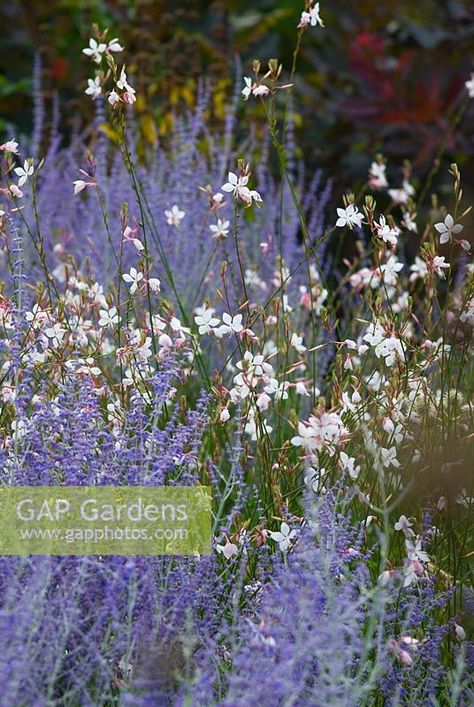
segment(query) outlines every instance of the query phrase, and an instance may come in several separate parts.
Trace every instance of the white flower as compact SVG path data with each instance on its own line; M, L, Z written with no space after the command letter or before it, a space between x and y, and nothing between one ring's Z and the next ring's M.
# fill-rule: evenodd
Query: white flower
M249 205L252 203L252 199L257 205L257 206L262 203L263 203L263 201L260 194L255 190L250 190L249 197L249 199L244 199L246 198L242 197L244 201L246 201L247 205Z
M396 248L397 242L397 238L401 231L397 227L391 228L387 223L384 215L381 214L379 223L375 223L376 228L378 237L380 238L389 245Z
M340 457L344 471L348 472L348 473L352 480L356 480L358 478L360 471L360 466L355 466L355 458L350 457L344 452L340 452Z
M361 227L362 223L363 215L353 204L349 204L346 208L337 208L337 214L339 218L336 223L336 227L343 227L347 226L352 229L354 225Z
M207 308L205 305L201 307L195 309L197 316L193 319L199 328L199 334L201 335L210 334L211 329L219 325L220 321L218 318L214 317L215 309L211 308Z
M306 451L310 452L316 450L318 446L318 442L315 437L314 431L312 427L308 426L301 422L298 422L298 435L293 437L291 440L291 444L295 446L301 446Z
M155 293L159 292L161 289L161 281L157 278L149 278L148 280L148 284L151 291Z
M324 468L319 468L309 467L307 473L305 474L304 481L305 485L310 488L316 493L321 495L326 493L326 488L323 482L324 476L326 472Z
M214 332L218 338L221 338L223 334L231 333L232 332L236 334L240 333L243 329L242 320L242 314L238 314L233 317L227 313L223 313L222 318L224 324L214 331Z
M228 172L228 182L221 187L225 192L232 193L235 199L240 197L249 207L254 200L258 204L262 203L262 199L259 193L254 190L250 190L247 186L249 178L249 175L238 176L232 172Z
M34 327L36 328L44 324L48 321L48 311L41 309L38 303L35 303L32 308L32 310L25 313L25 320L30 323Z
M474 73L471 73L471 78L467 81L465 82L465 86L468 91L468 94L470 98L474 98Z
M304 353L307 349L307 348L303 343L303 336L299 336L295 333L293 333L290 341L290 345L294 347L298 353Z
M13 154L18 154L18 141L17 143L13 137L12 139L0 145L0 150L1 150L12 153Z
M100 310L99 315L100 313L99 326L102 327L112 327L116 324L118 324L121 320L120 316L118 315L116 306L107 310L105 309Z
M18 167L14 169L15 174L19 177L18 184L19 187L23 186L26 182L28 178L33 175L34 169L33 165L29 160L25 160L23 166L24 167Z
M232 172L228 172L228 182L223 185L222 188L225 192L232 193L235 199L239 197L243 199L248 199L250 196L250 191L246 185L247 185L249 178L248 176L238 176Z
M390 466L395 466L393 467L398 468L401 466L396 457L397 452L395 447L391 447L390 449L382 448L380 450L383 465L386 469Z
M98 76L93 79L87 79L88 86L85 91L86 95L91 95L92 99L94 100L100 96L102 91L100 79Z
M444 222L440 222L434 225L434 227L440 235L440 244L443 244L449 242L453 236L459 233L463 230L463 226L460 224L455 225L454 220L451 214L447 214Z
M422 542L420 537L418 537L413 541L407 538L405 540L405 545L408 558L411 562L416 561L423 563L428 563L430 559L428 554L422 550Z
M230 221L218 218L217 224L213 224L209 226L209 228L213 235L211 236L214 238L226 238L229 233Z
M113 106L115 106L121 100L119 94L114 90L113 90L109 93L108 100L109 104Z
M415 190L413 186L407 181L409 180L404 180L402 188L398 189L389 189L388 192L389 195L396 204L406 204L409 198L415 194Z
M81 51L85 54L90 57L98 64L100 64L102 60L102 56L108 46L104 43L98 43L93 37L89 41L89 46Z
M407 519L405 515L401 515L398 520L394 525L394 529L397 531L402 531L405 537L413 537L414 533L412 529L412 522L408 519Z
M296 384L295 389L297 394L309 397L310 395L303 381L298 381Z
M459 626L461 625L455 623L455 632L456 638L457 640L462 642L462 641L466 640L466 633L462 626ZM473 89L473 96L471 97L474 97L474 86ZM473 78L473 82L474 84L474 80Z
M116 82L117 87L121 90L130 91L134 92L134 89L128 84L127 77L125 70L125 67L122 67L120 76L119 78Z
M310 18L310 22L311 26L315 26L320 25L318 26L324 27L324 24L321 18L319 13L320 11L320 6L318 1L313 8L309 11Z
M248 100L249 97L252 91L252 89L253 81L251 77L244 77L244 80L245 86L241 93L243 94L244 100Z
M406 210L403 214L402 226L408 230L412 232L417 233L418 231L418 227L416 221L415 222L416 213L412 214Z
M55 323L52 327L45 329L45 333L53 347L57 348L61 342L66 330L62 328L59 323Z
M139 272L133 267L131 267L129 274L126 273L122 275L124 281L130 284L130 294L134 294L138 288L138 284L144 277L143 273Z
M166 220L169 225L173 225L177 228L179 227L181 222L185 215L185 212L180 210L177 205L173 205L171 209L165 211Z
M466 304L466 310L461 313L460 317L460 321L474 328L474 296Z
M413 282L418 279L422 279L428 275L428 268L426 262L419 257L415 255L415 263L410 266L410 270L412 274L410 276L408 281Z
M279 547L282 552L286 553L291 546L293 541L298 535L298 531L295 529L290 530L290 528L286 522L282 522L280 527L280 531L272 532L274 531L267 531L267 532L271 539L278 543Z
M385 284L389 286L395 286L397 283L397 273L401 271L404 267L402 263L396 260L396 257L392 255L388 258L387 262L380 267L380 271L383 275L383 280Z

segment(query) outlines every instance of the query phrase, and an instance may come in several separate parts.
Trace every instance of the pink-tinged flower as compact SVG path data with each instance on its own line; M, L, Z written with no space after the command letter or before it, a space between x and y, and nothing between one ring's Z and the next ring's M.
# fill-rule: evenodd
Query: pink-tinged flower
M181 222L185 215L186 215L184 211L180 210L177 205L173 205L171 209L165 211L165 216L168 224L176 227L177 228L179 227Z
M391 639L388 643L388 648L395 656L399 660L401 664L407 667L411 667L413 664L413 660L411 656L408 651L401 647L395 639Z
M474 98L474 73L471 73L471 76L469 80L465 82L465 86L468 92L468 94L470 98Z
M256 85L252 92L255 97L264 96L268 95L270 92L270 90L266 85L262 84L258 84L260 85Z
M374 190L380 190L384 189L388 187L388 182L386 176L386 165L382 163L376 162L372 162L369 171L369 187Z
M87 79L87 83L88 85L85 91L86 94L91 96L93 100L97 99L102 93L102 90L100 78L98 76L93 79Z
M224 556L226 560L228 560L238 553L238 548L235 544L230 542L226 536L226 545L216 545L216 551Z
M87 187L94 187L95 183L91 182L87 182L83 180L75 180L74 182L73 180L74 188L74 195L76 195L81 192L81 191Z
M139 282L142 281L144 276L142 272L137 271L135 267L131 267L129 272L122 275L124 281L130 285L130 294L134 294L137 291Z
M244 81L245 85L241 92L244 98L244 100L248 100L251 94L255 97L264 96L268 95L270 93L270 89L265 84L261 83L254 82L251 77L244 77Z
M159 292L161 289L161 281L157 278L149 278L148 281L148 285L151 291L155 293Z
M122 46L119 42L118 38L112 38L107 45L106 51L109 52L120 52L124 51Z
M9 187L10 192L13 197L20 198L24 195L20 188L16 185L12 183Z
M318 26L324 27L324 23L320 16L320 5L318 1L313 8L306 12L302 12L298 28L304 28L309 25L314 26L320 25Z
M383 587L388 585L393 575L393 571L387 570L386 570L380 574L378 578L378 584Z
M93 59L95 63L100 64L102 60L102 56L108 46L104 43L98 43L94 38L90 38L88 47L83 49L82 52Z
M23 167L18 167L14 169L15 174L19 177L18 184L19 188L24 185L29 177L33 175L34 171L33 163L28 159L24 161Z
M139 229L133 229L127 225L123 232L123 236L124 242L128 242L132 243L138 252L144 251L144 246L142 242L134 236Z
M219 418L220 422L224 423L228 421L230 418L230 414L228 408L229 407L224 407L221 412Z
M444 244L452 240L453 236L459 234L463 229L463 225L459 224L455 224L454 220L451 214L447 214L445 218L444 222L435 223L434 227L440 235L440 244Z
M210 206L211 211L216 211L224 207L225 203L224 199L224 195L219 192L218 192L211 196L211 208Z
M362 224L363 214L359 212L357 207L352 204L350 204L344 208L337 208L337 214L339 218L336 223L336 227L345 227L347 226L352 229L354 225L360 228Z
M123 98L124 102L130 105L134 104L136 101L136 94L135 90L130 87L128 88L132 89L125 92L124 91Z
M445 274L444 270L450 268L450 264L446 262L444 256L435 256L430 264L430 269L438 275L441 279L445 279Z
M0 150L1 150L12 153L13 154L18 154L18 141L17 143L13 137L12 139L0 145Z

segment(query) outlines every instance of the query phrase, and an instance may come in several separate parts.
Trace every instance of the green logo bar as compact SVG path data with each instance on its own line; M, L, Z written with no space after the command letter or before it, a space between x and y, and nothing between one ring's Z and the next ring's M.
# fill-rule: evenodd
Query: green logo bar
M95 486L36 486L32 487L2 486L0 490L0 555L205 555L211 553L211 487Z

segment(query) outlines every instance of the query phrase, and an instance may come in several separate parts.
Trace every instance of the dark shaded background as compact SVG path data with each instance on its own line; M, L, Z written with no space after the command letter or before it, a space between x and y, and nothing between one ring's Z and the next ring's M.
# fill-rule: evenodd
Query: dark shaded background
M470 0L387 0L321 1L321 13L327 26L306 31L298 67L294 109L299 141L309 166L319 165L336 178L336 192L365 181L368 165L376 152L381 150L396 167L406 158L412 160L416 177L422 180L436 157L441 157L440 175L454 159L464 170L465 181L471 190L474 182L470 160L474 151L473 105L471 101L460 125L453 129L453 115L466 95L464 83L474 69L474 3ZM88 125L92 105L84 96L85 79L92 73L89 60L81 52L89 37L92 22L111 29L111 36L118 36L126 48L127 67L140 96L137 106L143 142L153 142L171 129L173 112L194 103L198 77L207 76L213 81L213 120L221 120L232 89L236 55L242 61L242 73L248 74L254 57L264 60L276 55L289 69L296 38L296 27L304 3L300 0L187 0L181 2L162 0L41 0L29 1L2 2L0 20L3 29L0 50L0 131L31 132L33 95L32 77L35 54L41 57L41 91L46 103L46 126L51 117L53 97L58 94L61 113L61 128L66 140L74 122ZM244 110L258 122L263 121L258 104L247 103Z

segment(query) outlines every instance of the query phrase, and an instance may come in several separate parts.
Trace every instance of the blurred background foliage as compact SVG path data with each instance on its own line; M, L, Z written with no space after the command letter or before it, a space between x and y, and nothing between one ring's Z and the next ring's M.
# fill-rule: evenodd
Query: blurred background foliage
M474 153L473 100L459 125L453 127L453 119L466 95L464 83L474 68L474 3L470 0L365 0L321 0L321 12L327 27L306 30L297 69L293 115L298 132L298 143L310 167L320 165L332 176L338 166L337 191L365 181L369 162L379 150L399 166L406 157L411 160L421 179L437 156L447 164L455 159L463 167ZM80 52L90 38L92 22L110 29L109 37L118 36L126 48L127 68L140 97L137 105L142 145L151 144L171 130L174 113L195 103L198 80L204 76L213 81L212 121L222 120L233 91L237 66L239 78L251 72L251 59L277 57L289 70L296 39L296 27L304 4L302 0L35 0L12 0L1 4L0 19L3 29L0 50L0 130L19 134L31 131L34 91L33 70L35 55L41 58L41 92L45 101L46 121L51 120L53 96L59 96L62 131L66 140L73 125L90 126L94 107L83 93L87 77L92 75L90 61ZM247 103L245 113L254 117L257 130L263 127L263 115L257 103ZM472 188L474 175L466 175Z

